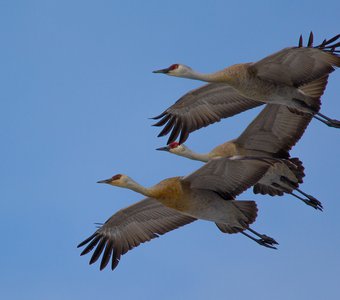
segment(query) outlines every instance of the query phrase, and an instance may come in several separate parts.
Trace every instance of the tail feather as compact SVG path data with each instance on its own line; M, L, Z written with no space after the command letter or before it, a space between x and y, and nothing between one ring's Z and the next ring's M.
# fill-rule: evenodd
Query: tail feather
M250 224L251 224L256 220L258 209L255 201L239 201L233 200L235 201L231 201L234 205L238 212L238 218L237 220L239 224L238 225L234 224L216 223L216 225L219 229L221 232L226 233L230 233L229 234L241 232L248 228Z
M303 91L306 95L310 96L310 100L308 104L315 112L319 112L321 105L321 101L320 99L324 92L328 82L328 75L326 75L322 77L309 83L303 85L298 88Z
M303 182L303 177L305 176L303 163L299 158L295 157L287 159L285 162L286 165L293 174L277 173L277 175L282 177L277 178L277 182L265 183L268 181L261 181L254 185L253 192L256 194L268 195L273 196L282 196L286 192L291 191L299 186L299 184Z
M257 183L253 188L253 192L256 194L260 194L265 195L267 194L271 196L282 196L284 193L280 190L274 187L259 183Z
M305 169L302 162L299 158L295 157L294 158L290 158L289 161L293 163L296 167L296 168L291 167L293 166L288 165L289 168L294 174L298 180L298 183L302 183L303 181L303 177L305 177L304 169Z
M338 53L339 53L339 50L333 50L333 53L329 53L328 61L332 64L333 67L340 67L340 57ZM336 44L337 48L338 47L340 46L340 43Z

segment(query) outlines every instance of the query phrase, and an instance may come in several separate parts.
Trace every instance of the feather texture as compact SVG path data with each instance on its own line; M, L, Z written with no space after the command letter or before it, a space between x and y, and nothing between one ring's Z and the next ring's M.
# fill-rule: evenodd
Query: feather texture
M105 268L110 260L112 260L112 270L117 266L122 255L133 248L141 244L180 227L195 221L196 219L180 213L173 209L166 207L156 200L151 198L147 198L119 211L109 218L102 227L98 229L95 233L78 245L78 247L87 246L80 255L86 254L95 249L89 264L91 264L97 261L103 252L100 268L101 270Z

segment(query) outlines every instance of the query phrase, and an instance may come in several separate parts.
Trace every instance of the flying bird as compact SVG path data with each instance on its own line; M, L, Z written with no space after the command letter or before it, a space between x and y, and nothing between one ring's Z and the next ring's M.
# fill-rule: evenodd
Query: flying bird
M172 76L194 79L208 82L210 83L189 92L182 97L173 105L160 114L152 119L160 119L154 126L165 126L158 136L163 136L171 132L168 143L174 142L180 134L179 143L184 143L191 132L231 116L265 103L272 103L284 105L297 114L309 114L318 120L331 127L340 128L340 121L332 119L320 113L320 99L327 84L328 75L340 66L339 43L340 34L328 40L324 40L320 45L313 47L313 35L311 31L307 46L303 46L301 35L298 47L292 47L286 48L254 63L246 63L234 65L212 74L200 74L184 64L174 64L165 69L154 71L154 73L161 73Z
M170 143L168 146L159 148L156 150L164 150L174 154L195 160L206 162L217 157L230 157L239 155L246 156L270 157L283 158L288 159L283 163L276 163L271 166L260 180L254 185L253 189L254 193L268 194L272 196L278 195L281 196L285 193L288 193L314 208L320 210L323 208L321 202L311 195L308 194L299 189L299 184L303 182L304 172L304 168L301 161L297 158L290 158L289 152L291 149L301 137L312 118L312 115L308 114L299 115L293 112L286 106L273 104L267 104L261 112L248 126L239 137L224 143L216 147L208 153L197 153L189 149L186 145L175 142ZM296 190L300 195L294 194Z
M248 226L255 221L257 214L257 207L255 201L244 201L234 200L235 196L247 189L260 179L275 160L256 158L236 157L231 159L227 158L214 159L193 173L187 176L168 178L149 188L142 186L126 175L118 174L108 179L97 182L129 189L145 195L147 198L119 211L112 216L93 234L77 246L80 247L87 245L80 255L87 254L95 248L89 264L96 262L103 253L100 265L101 270L105 268L111 259L111 265L112 271L117 266L122 255L133 248L158 236L199 219L215 222L218 228L225 233L242 233L261 245L271 248L277 243L274 239L255 231ZM258 239L245 232L246 229L260 238Z

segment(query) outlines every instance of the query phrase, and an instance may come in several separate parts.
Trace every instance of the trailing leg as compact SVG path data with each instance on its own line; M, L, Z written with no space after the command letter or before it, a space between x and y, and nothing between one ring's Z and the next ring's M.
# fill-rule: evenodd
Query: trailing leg
M318 112L313 116L313 117L318 120L330 127L339 128L340 128L340 121L335 119L332 119Z
M308 202L307 204L313 207L318 210L323 210L323 206L321 202L311 195L308 194L302 191L301 189L297 188L296 189L297 191L303 195L308 198Z
M245 231L241 232L244 235L257 243L262 246L273 249L277 249L274 245L278 245L278 243L272 238L266 235L262 234L260 234L254 230L250 228L246 229L251 232L257 236L260 237L259 239L252 236L246 232Z
M314 197L311 195L307 194L297 187L299 186L295 184L285 177L283 176L282 175L281 179L283 182L291 186L292 189L297 191L304 196L308 198L306 199L294 193L290 190L283 187L284 186L279 186L284 192L289 194L304 202L306 204L314 208L314 209L322 211L323 209L322 203Z

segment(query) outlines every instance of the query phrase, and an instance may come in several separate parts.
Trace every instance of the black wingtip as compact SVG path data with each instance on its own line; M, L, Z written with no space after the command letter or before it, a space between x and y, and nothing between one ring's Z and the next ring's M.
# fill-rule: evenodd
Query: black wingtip
M98 233L97 232L93 234L89 237L77 245L77 248L79 248L83 246L89 242L95 237L96 237Z
M104 249L106 242L107 241L103 238L102 238L96 248L95 251L94 251L89 263L90 265L94 263L98 260Z
M302 33L299 38L299 42L298 47L302 47L303 45L303 40Z
M166 125L165 126L159 134L158 137L160 137L168 134L174 126L176 119L175 117L171 116L168 120Z
M325 44L327 45L332 43L338 39L340 38L340 34L338 34L332 38L328 40L326 40Z
M314 38L313 33L311 30L309 37L307 47L312 47L313 45L313 40Z
M329 45L336 41L340 38L340 34L339 34L330 39L329 40L325 39L323 41L320 45L315 46L314 48L318 48L325 51L333 53L337 53L339 50L334 49L340 46L339 45L340 43L337 43L333 45Z
M179 143L180 144L181 144L185 143L189 135L189 132L187 130L183 130L183 128L180 136Z
M326 45L327 40L325 38L323 41L319 46L319 48L323 49L322 48Z
M98 243L101 238L100 235L96 235L85 248L81 253L80 256L81 254L81 256L86 254L92 251L93 249ZM89 242L88 238L86 241L87 242ZM85 241L82 243L83 244Z
M168 121L171 117L171 115L170 114L166 115L165 115L159 120L155 123L151 125L154 126L158 127L162 126L168 122Z
M171 143L175 141L170 138L167 140L167 145L171 144Z
M111 270L113 271L118 265L120 261L119 258L113 258L111 264Z
M156 120L157 120L163 117L166 113L167 112L164 112L159 115L154 117L147 118L149 119Z
M176 140L178 136L181 131L182 127L180 120L177 119L171 133L169 137L169 140L175 141Z

